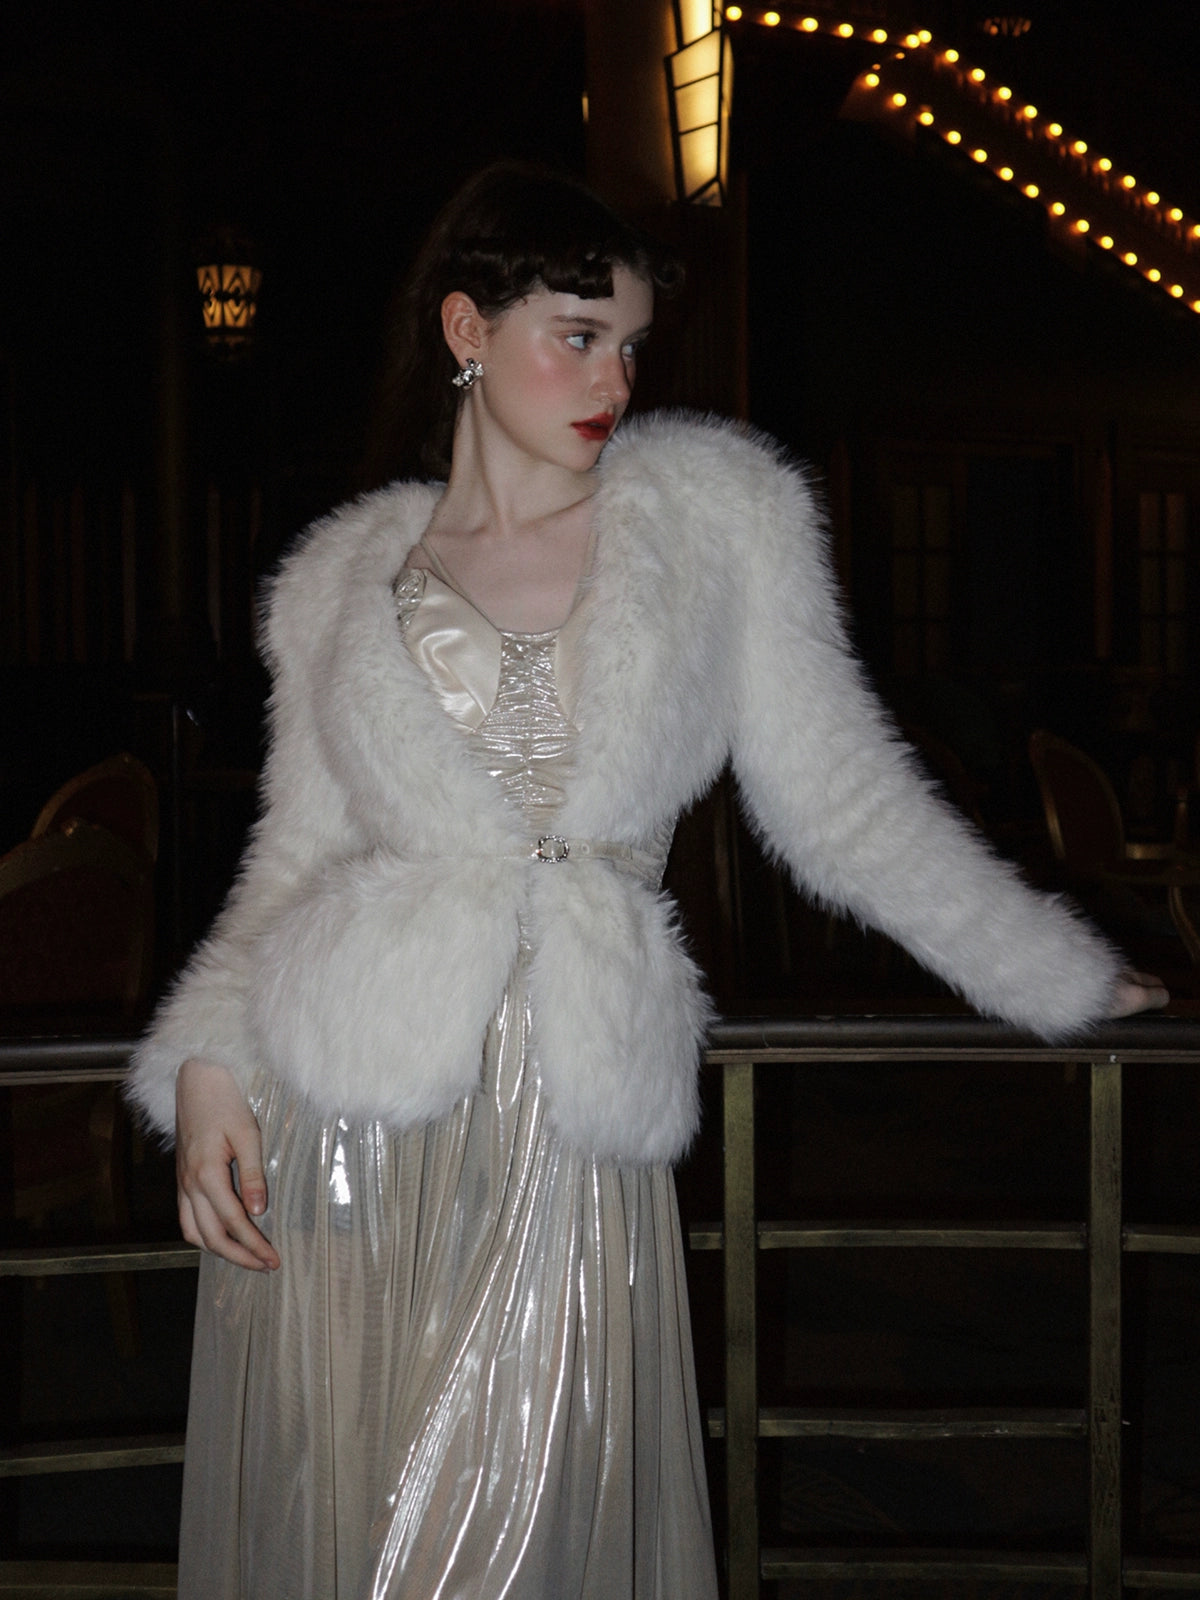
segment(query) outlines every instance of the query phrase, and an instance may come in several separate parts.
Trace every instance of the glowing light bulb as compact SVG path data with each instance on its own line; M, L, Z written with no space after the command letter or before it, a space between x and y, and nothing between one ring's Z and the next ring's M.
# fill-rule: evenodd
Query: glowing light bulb
M1053 215L1060 217L1064 215L1066 210L1065 204L1059 201L1054 201L1050 208Z
M978 67L971 70L969 76L972 81L978 84L984 82L986 78L986 74L984 69Z
M1149 206L1157 206L1160 202L1160 194L1156 191L1151 190L1146 192L1144 199Z
M1194 224L1190 230L1191 237L1196 238L1200 238L1200 223Z
M853 37L854 30L852 25L848 23L840 23L837 28L836 31L839 36L845 39Z
M1003 181L1011 182L1014 176L1013 168L1006 166L999 168L998 175Z
M775 11L767 11L763 17L763 22L768 26L773 27L778 25L781 20L780 14Z
M873 42L880 44L886 43L888 38L886 30L879 28L873 31L870 36Z
M1088 219L1084 218L1080 218L1075 221L1074 226L1075 231L1081 234L1085 234L1089 232L1090 228L1090 223Z
M1097 241L1100 247L1106 250L1112 250L1114 242L1110 235L1105 234L1099 237Z
M1172 222L1177 224L1183 220L1183 211L1178 207L1172 207L1168 212L1168 217Z
M873 89L879 87L880 79L878 73L874 72L867 73L863 80L866 86Z
M1023 186L1023 193L1028 197L1035 200L1040 194L1039 186L1035 183L1029 183Z
M918 122L927 127L932 126L935 120L933 113L929 109L924 109L918 115Z
M1078 139L1073 142L1071 148L1074 153L1081 156L1087 153L1088 146L1085 140Z
M1132 267L1136 265L1138 258L1135 252L1128 251L1123 254L1122 259L1125 264Z
M1060 138L1063 133L1063 129L1062 125L1056 122L1052 122L1047 125L1046 131L1048 136L1054 138Z
M1190 303L1190 307L1195 313L1200 313L1200 300L1195 300Z
M956 130L948 130L945 135L946 141L953 145L960 144L962 136L960 132Z
M1112 163L1110 159L1106 157L1102 157L1097 161L1097 166L1100 171L1106 173L1110 172L1112 168Z
M1021 115L1030 121L1035 120L1038 115L1037 107L1031 104L1028 104L1023 107Z
M819 26L818 20L813 17L809 16L802 19L800 26L801 30L810 33L817 31Z
M971 151L972 159L979 163L985 163L987 159L987 151L981 148L977 148Z
M1126 174L1121 179L1122 186L1128 190L1133 190L1136 186L1136 180L1131 174Z
M907 96L901 92L896 92L891 97L891 104L897 109L901 108L907 104Z
M742 15L742 9L740 5L731 5L726 8L725 13L726 20L735 21L741 20Z
M904 37L903 42L906 49L917 49L922 41L917 34L911 33Z
M1169 286L1169 293L1176 298L1182 298L1184 291L1182 285L1176 283Z
M1159 269L1155 268L1150 268L1146 274L1148 280L1154 283L1158 283L1161 279L1161 273Z
M959 61L959 53L956 49L950 48L945 51L943 58L946 63L953 65Z
M1009 87L1001 86L996 91L996 96L999 101L1006 102L1012 99L1012 91Z

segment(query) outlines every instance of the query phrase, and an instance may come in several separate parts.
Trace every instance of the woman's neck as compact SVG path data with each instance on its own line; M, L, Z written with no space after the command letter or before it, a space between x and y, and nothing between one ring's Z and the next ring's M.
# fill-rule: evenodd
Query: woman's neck
M498 438L476 427L470 414L461 416L455 436L448 484L435 512L431 529L452 528L459 536L486 532L494 538L516 535L552 520L592 496L597 484L593 472L581 472L553 462L533 461L501 434Z

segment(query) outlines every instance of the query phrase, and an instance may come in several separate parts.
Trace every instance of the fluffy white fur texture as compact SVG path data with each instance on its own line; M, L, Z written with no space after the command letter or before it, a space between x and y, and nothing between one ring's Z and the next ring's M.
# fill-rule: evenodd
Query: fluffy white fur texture
M478 1087L484 1037L516 960L522 863L502 859L408 863L378 851L367 858L336 863L284 911L258 943L258 969L249 1002L250 1023L266 1067L304 1093L321 1112L360 1122L377 1117L394 1126L413 1126L435 1119ZM347 1059L354 1064L350 1075L335 1065Z
M402 644L390 584L432 514L437 488L403 484L365 498L316 525L282 566L272 593L266 645L274 681L263 815L231 902L162 1009L137 1061L132 1093L149 1121L165 1133L173 1124L173 1076L188 1054L226 1061L244 1082L264 1063L328 1108L405 1125L438 1115L478 1081L482 1033L511 967L518 919L527 903L535 1050L552 1118L577 1147L629 1162L673 1160L695 1130L695 1062L708 1012L664 901L609 863L581 862L546 868L502 859L521 843L521 826ZM939 799L900 746L848 650L825 554L822 520L803 477L769 444L732 425L668 415L628 423L604 452L595 504L596 558L579 649L578 748L557 831L653 849L731 754L750 816L808 891L890 932L982 1009L1057 1039L1105 1015L1119 960L1102 939L1063 906L1030 890Z
M696 1064L711 1013L697 970L683 948L670 899L618 875L601 863L582 863L576 870L539 872L532 885L529 926L534 955L530 976L533 1050L555 1124L568 1141L605 1159L654 1164L673 1161L696 1134L699 1117Z

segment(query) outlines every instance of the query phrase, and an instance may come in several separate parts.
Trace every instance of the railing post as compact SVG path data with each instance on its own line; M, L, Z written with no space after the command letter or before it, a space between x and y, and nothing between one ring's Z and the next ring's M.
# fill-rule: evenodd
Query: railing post
M758 1430L756 1322L756 1284L757 1242L755 1204L754 1099L754 1064L748 1060L725 1064L723 1093L725 1160L724 1187L724 1280L726 1335L725 1422L730 1600L757 1600L760 1564L757 1504L757 1448Z
M1089 1281L1089 1373L1088 1418L1090 1492L1089 1497L1090 1600L1120 1600L1122 1592L1121 1463L1121 1423L1122 1084L1120 1059L1113 1055L1091 1062L1090 1183L1088 1237Z

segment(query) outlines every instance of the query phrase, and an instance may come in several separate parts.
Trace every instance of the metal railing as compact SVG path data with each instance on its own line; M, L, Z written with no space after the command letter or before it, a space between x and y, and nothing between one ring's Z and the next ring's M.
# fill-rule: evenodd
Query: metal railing
M724 1250L725 1405L708 1416L709 1431L725 1440L729 1600L752 1600L764 1580L882 1579L915 1581L996 1579L1086 1586L1092 1600L1118 1600L1124 1589L1200 1590L1200 1561L1140 1558L1122 1550L1122 1257L1127 1252L1200 1254L1200 1227L1124 1223L1122 1208L1122 1073L1125 1063L1200 1063L1200 1022L1152 1017L1108 1025L1079 1046L1053 1050L979 1018L879 1018L719 1023L711 1033L708 1059L723 1075L724 1215L720 1228L692 1228L692 1248ZM755 1210L755 1073L761 1066L866 1062L890 1063L946 1061L1086 1065L1089 1072L1090 1126L1086 1220L1057 1225L860 1225L787 1223L761 1219ZM761 1250L861 1247L1056 1250L1086 1252L1088 1384L1085 1406L1061 1409L869 1410L779 1408L762 1405L758 1386L757 1265ZM882 1440L1079 1438L1087 1443L1088 1513L1077 1550L1061 1552L761 1548L759 1538L758 1463L760 1438L834 1437Z
M729 1600L752 1600L764 1580L879 1579L903 1580L996 1579L1084 1584L1093 1600L1119 1600L1124 1589L1200 1590L1200 1562L1138 1557L1122 1549L1121 1283L1125 1253L1200 1254L1200 1227L1124 1223L1122 1209L1122 1072L1126 1063L1200 1064L1200 1021L1155 1017L1108 1025L1079 1047L1048 1048L980 1019L878 1017L719 1022L711 1032L707 1060L723 1077L723 1216L719 1224L691 1228L692 1248L723 1251L725 1404L707 1417L710 1433L725 1440ZM862 1224L779 1222L756 1215L754 1084L759 1066L864 1063L942 1062L1083 1065L1089 1071L1090 1141L1086 1219L1061 1224ZM1030 1249L1083 1252L1088 1272L1088 1393L1082 1407L853 1410L763 1406L759 1396L757 1267L760 1251L865 1247L917 1249ZM1087 1523L1076 1550L1057 1552L761 1548L759 1536L758 1441L767 1438L827 1437L913 1440L1075 1438L1087 1443L1089 1485ZM0 1562L0 1594L173 1594L174 1568L158 1563ZM132 1040L0 1041L0 1086L120 1080ZM0 1451L0 1477L179 1461L182 1438L154 1436L17 1446ZM0 1277L184 1268L196 1264L197 1252L183 1243L0 1250Z

